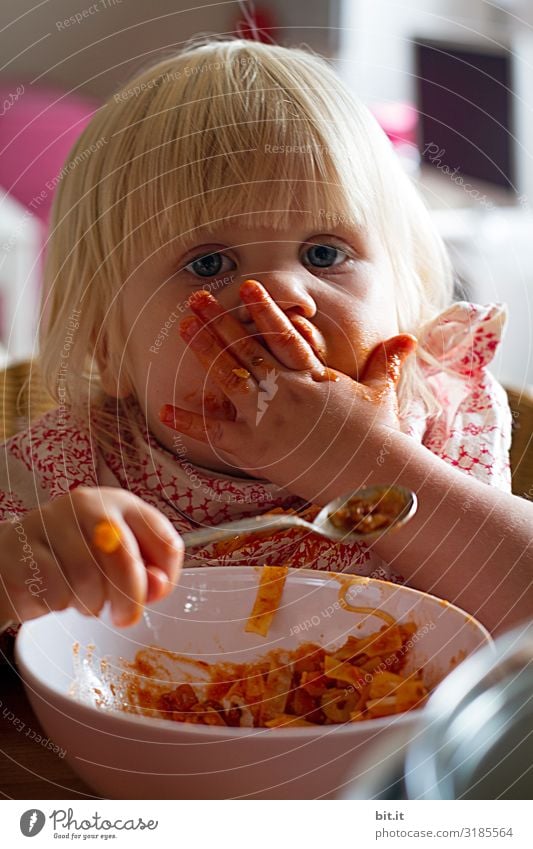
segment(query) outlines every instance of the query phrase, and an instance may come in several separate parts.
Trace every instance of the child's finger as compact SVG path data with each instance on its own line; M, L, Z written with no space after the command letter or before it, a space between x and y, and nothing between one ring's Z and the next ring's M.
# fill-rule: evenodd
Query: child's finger
M307 319L303 316L298 314L290 316L290 320L312 349L319 361L323 364L326 354L326 350L325 341L322 335L315 326Z
M72 547L67 555L62 556L63 569L70 589L72 600L72 606L84 615L99 615L106 601L105 575L97 559L92 552L87 550L87 546L84 540L83 549L79 558L75 556ZM86 563L89 558L93 562Z
M187 411L172 405L164 405L161 409L159 415L161 422L173 429L192 438L210 445L227 454L236 456L238 446L245 444L249 431L239 422L228 422L216 419L208 418L200 414Z
M240 295L248 310L257 328L263 337L270 350L279 361L288 368L298 370L305 370L314 369L323 370L323 366L315 355L311 347L293 325L290 319L274 301L263 286L256 280L247 280L240 286Z
M105 585L106 595L109 600L114 623L121 626L132 625L140 618L148 590L148 579L145 566L135 536L122 517L114 515L103 520L110 525L109 539L111 544L113 533L117 536L117 547L105 547L105 536L98 533L103 522L99 522L90 532L93 549L105 575L106 580Z
M378 389L395 388L398 383L403 365L408 356L416 350L417 342L415 337L409 334L400 334L377 345L372 351L366 364L361 382L368 386L373 386Z
M148 603L159 600L168 594L172 588L172 585L169 581L165 572L154 566L146 566L148 584L146 601Z
M143 559L147 567L155 567L151 574L158 578L158 572L165 576L168 584L168 592L177 583L183 562L184 546L181 538L167 518L156 509L145 503L136 501L126 507L123 514L124 518L135 537Z
M238 359L241 365L251 372L258 382L264 378L268 371L279 366L279 364L256 338L246 333L240 322L230 313L225 310L211 294L204 290L200 290L192 295L189 299L189 306L229 349Z
M209 376L215 380L226 396L232 401L238 412L244 415L257 407L257 384L251 373L220 343L198 318L193 316L185 319L181 322L179 328L181 336L187 343L205 369Z

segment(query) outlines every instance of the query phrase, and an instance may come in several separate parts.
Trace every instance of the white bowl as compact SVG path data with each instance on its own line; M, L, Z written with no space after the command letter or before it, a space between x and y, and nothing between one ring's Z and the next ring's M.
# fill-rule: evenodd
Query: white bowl
M115 630L106 612L98 619L84 617L71 609L24 624L16 642L16 655L29 698L47 734L63 749L72 768L101 796L113 798L303 798L334 797L353 776L362 754L400 727L409 734L418 731L420 711L354 723L313 728L247 729L193 725L137 716L78 702L68 693L74 677L73 643L96 646L96 657L133 659L139 648L153 644L206 661L250 661L274 648L293 648L303 642L315 642L327 647L343 644L349 632L361 637L382 627L382 619L346 611L338 603L344 577L308 570L290 570L279 609L267 638L243 631L255 597L260 569L253 567L185 569L174 593L147 613L135 627ZM407 669L423 667L425 683L432 688L464 658L491 640L489 634L475 619L454 606L422 592L378 580L360 579L349 591L352 604L385 610L399 621L414 621L417 625Z

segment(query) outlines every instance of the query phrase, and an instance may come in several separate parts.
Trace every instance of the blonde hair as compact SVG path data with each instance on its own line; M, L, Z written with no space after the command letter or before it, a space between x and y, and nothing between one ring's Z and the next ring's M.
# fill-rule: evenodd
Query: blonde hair
M100 108L76 143L63 170L54 201L46 262L40 361L47 386L57 400L79 411L95 393L102 398L95 345L118 372L125 342L117 296L128 275L152 253L179 240L193 242L196 229L236 215L239 225L288 228L296 212L320 232L331 219L377 228L388 251L396 281L399 330L414 333L452 300L452 277L447 255L419 196L399 164L389 142L366 107L351 95L325 61L307 51L241 40L210 40L194 43L139 74ZM434 410L436 403L413 357L398 388L401 405L405 410L416 391ZM74 313L76 321L66 368L59 355Z

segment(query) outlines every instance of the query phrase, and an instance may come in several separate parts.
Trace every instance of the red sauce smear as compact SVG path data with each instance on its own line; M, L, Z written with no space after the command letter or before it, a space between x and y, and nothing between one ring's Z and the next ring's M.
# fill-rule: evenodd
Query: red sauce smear
M305 643L293 650L273 650L253 662L207 664L154 647L139 650L133 663L125 664L122 683L122 709L175 722L234 727L318 726L360 721L398 713L420 707L429 696L420 670L408 675L402 674L410 649L410 640L418 628L413 622L384 626L378 631L364 637L349 636L340 648L329 651L314 643ZM181 664L179 672L169 673L173 663Z

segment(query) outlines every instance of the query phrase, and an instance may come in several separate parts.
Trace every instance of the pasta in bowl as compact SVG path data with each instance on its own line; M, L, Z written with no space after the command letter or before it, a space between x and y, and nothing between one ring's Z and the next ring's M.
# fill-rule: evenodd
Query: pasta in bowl
M129 798L311 798L334 796L353 775L362 754L401 725L407 735L416 733L424 698L460 661L491 639L475 619L452 605L416 590L378 580L298 569L275 573L256 567L185 569L174 593L147 613L141 622L129 630L116 630L105 613L96 621L69 610L25 624L17 641L17 657L31 702L49 736L67 750L67 758L84 780L102 796Z

